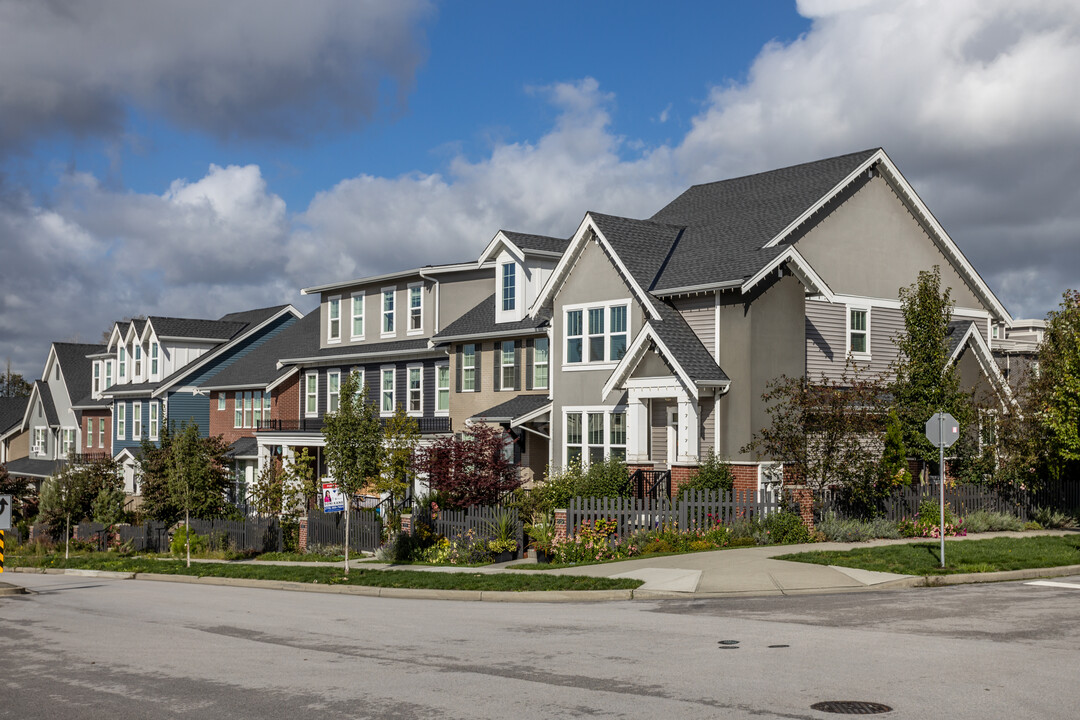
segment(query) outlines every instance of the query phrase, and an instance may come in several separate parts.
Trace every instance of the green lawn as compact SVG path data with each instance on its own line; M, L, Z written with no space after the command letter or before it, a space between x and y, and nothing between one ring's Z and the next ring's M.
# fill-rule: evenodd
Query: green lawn
M221 577L396 588L496 591L547 591L633 589L643 584L638 580L549 575L453 573L391 570L386 571L355 568L346 576L340 568L218 563L198 563L187 569L182 561L145 558L120 558L95 555L66 560L61 556L44 556L31 559L11 558L10 566L90 569L142 573L189 575L201 577Z
M268 552L258 555L253 559L263 561L314 562L341 562L345 559L344 555L327 555L312 553ZM350 559L358 559L361 557L350 552Z
M1047 568L1068 565L1080 565L1080 535L1019 538L996 538L983 540L945 541L946 568L940 567L940 542L935 540L906 544L852 549L848 551L815 551L779 556L775 559L858 568L868 570L910 575L930 575L1002 571L1035 568Z

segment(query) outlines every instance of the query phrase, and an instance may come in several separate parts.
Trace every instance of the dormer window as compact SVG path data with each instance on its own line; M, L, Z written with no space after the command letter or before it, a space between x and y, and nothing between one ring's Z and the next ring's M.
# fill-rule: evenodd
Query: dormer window
M156 342L150 344L150 362L151 366L150 370L152 379L157 379L159 375L159 346Z
M516 265L513 263L504 263L502 266L502 280L501 307L504 312L512 311L516 309Z
M93 367L93 392L96 396L100 392L101 388L100 382L101 382L101 362L94 362Z
M119 347L118 364L118 380L121 381L125 380L126 376L126 347Z
M134 375L135 379L141 379L142 373L142 349L141 345L137 344L134 347L134 354L133 358L134 364Z
M104 389L109 389L113 383L113 364L112 360L105 360L105 380Z

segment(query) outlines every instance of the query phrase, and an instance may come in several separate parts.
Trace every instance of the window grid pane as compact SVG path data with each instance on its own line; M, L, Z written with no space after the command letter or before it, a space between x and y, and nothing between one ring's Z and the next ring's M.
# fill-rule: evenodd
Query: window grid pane
M575 444L580 445L582 438L582 417L581 413L567 413L567 444Z
M503 280L502 301L502 309L505 311L511 311L515 309L516 303L516 266L512 263L507 263L503 265L502 280Z
M410 412L421 412L421 368L409 368L409 408Z
M612 446L619 445L625 446L626 442L626 426L625 413L617 412L613 412L610 416L610 443Z

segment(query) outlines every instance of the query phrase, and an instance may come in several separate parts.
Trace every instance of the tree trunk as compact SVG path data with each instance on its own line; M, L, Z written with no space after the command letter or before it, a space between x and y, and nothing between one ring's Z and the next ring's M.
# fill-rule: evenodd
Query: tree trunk
M349 539L350 517L350 503L347 501L344 509L346 521L345 522L345 539L344 543L345 551L345 556L344 571L346 575L349 573L349 544L348 546Z
M186 555L186 566L190 569L190 533L191 535L190 526L190 515L189 510L185 507L185 525L186 531L185 535Z

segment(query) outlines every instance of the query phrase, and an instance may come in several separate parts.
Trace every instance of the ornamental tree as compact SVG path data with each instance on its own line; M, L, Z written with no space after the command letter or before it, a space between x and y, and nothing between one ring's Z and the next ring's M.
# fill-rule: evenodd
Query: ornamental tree
M512 441L501 427L484 424L474 424L460 435L442 437L418 452L414 466L417 473L427 476L430 489L439 495L452 507L495 504L502 495L519 487L523 482L507 452L508 446Z
M1048 313L1044 338L1039 348L1037 376L1032 380L1033 403L1049 442L1049 469L1052 475L1059 478L1069 475L1068 470L1076 468L1080 460L1080 290L1066 290L1058 309Z

